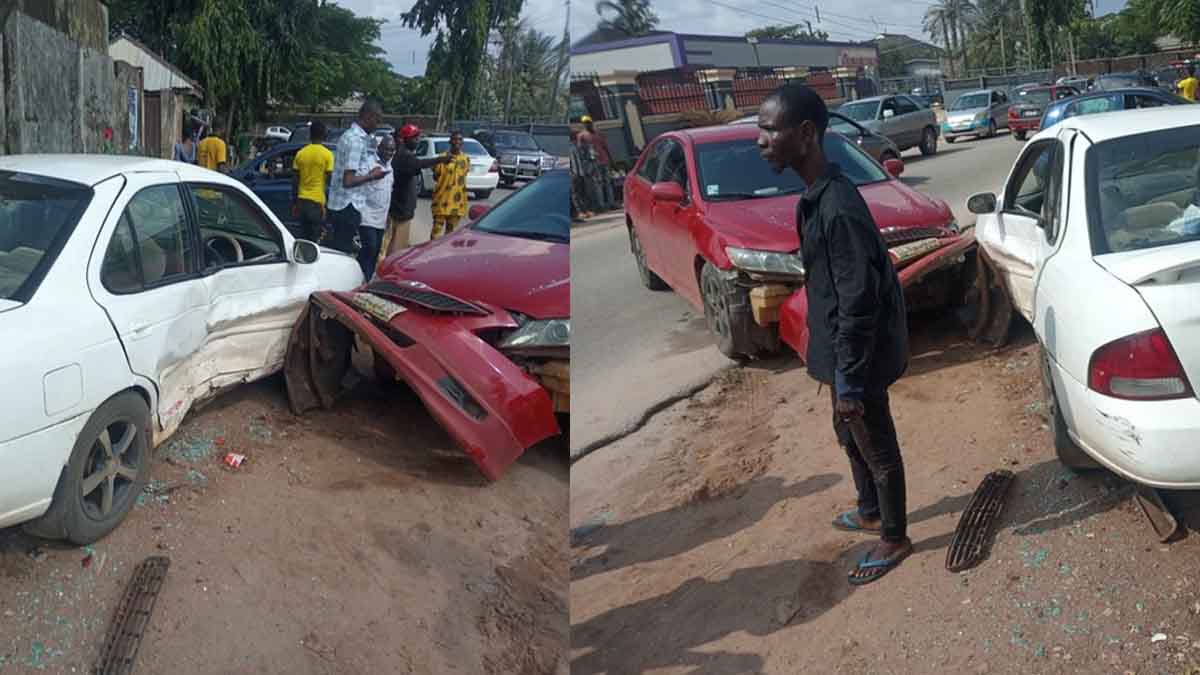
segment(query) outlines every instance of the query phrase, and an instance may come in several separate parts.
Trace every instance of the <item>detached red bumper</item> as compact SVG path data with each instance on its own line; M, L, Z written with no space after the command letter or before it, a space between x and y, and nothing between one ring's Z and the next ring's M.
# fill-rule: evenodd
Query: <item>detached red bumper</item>
M964 256L976 246L973 230L964 234L939 240L939 247L906 264L898 270L899 280L908 300L921 291L922 283L935 273L964 264ZM807 296L800 288L783 304L780 311L780 338L787 344L803 359L807 351L809 336L807 324Z
M320 405L331 406L348 360L348 350L355 333L417 393L431 414L476 463L487 478L495 480L531 446L560 433L550 393L519 366L476 334L480 330L517 327L513 319L501 310L487 316L473 316L408 309L383 322L351 303L352 293L319 292L312 295L290 342L286 369L287 383L293 410L298 413Z

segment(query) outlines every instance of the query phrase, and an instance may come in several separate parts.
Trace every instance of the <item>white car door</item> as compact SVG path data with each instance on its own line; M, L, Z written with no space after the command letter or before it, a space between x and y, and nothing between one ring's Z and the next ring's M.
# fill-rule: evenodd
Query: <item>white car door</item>
M427 140L421 140L415 153L418 158L425 159L434 156L432 149L432 143ZM423 187L424 191L432 191L434 183L432 168L423 168L421 171Z
M999 268L1011 295L1016 310L1030 322L1034 323L1035 283L1040 257L1045 254L1043 225L1056 217L1062 162L1061 143L1056 137L1032 143L1024 150L1014 166L998 203L996 213L979 215L976 227L978 239Z
M140 172L127 175L128 184L114 205L101 232L99 250L105 250L103 257L93 257L87 277L94 297L106 311L121 340L133 372L150 380L158 388L158 413L161 429L174 428L190 405L194 390L205 383L197 381L193 371L208 337L209 293L199 271L199 242L187 214L183 191L176 174L164 172Z
M188 184L186 188L196 219L201 245L203 283L207 294L208 341L204 356L196 366L204 372L200 379L209 384L209 394L231 385L256 379L276 371L282 366L291 330L310 294L318 288L317 266L288 261L292 237L239 188L226 185Z

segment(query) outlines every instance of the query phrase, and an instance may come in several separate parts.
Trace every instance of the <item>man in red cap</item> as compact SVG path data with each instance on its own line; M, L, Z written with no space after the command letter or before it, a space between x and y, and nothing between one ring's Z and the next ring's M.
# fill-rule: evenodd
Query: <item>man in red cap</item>
M385 258L409 246L410 230L418 199L418 184L417 177L423 169L450 161L450 157L444 155L426 159L419 159L414 153L422 132L415 124L405 124L396 132L397 144L397 151L392 161L394 181L387 228L380 249L378 263L382 262Z

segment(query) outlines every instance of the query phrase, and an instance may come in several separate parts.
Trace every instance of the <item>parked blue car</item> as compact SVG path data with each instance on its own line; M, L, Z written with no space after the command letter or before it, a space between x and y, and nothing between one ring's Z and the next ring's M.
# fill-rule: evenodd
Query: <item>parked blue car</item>
M294 235L299 234L299 221L291 212L291 194L294 171L292 167L295 154L308 143L284 143L276 145L257 157L242 164L231 172L230 176L242 182L253 191ZM333 153L336 149L332 143L324 143L326 147Z
M1160 89L1147 87L1138 87L1106 91L1093 92L1053 102L1047 108L1043 115L1040 125L1041 131L1051 127L1069 117L1125 110L1172 105L1192 104L1192 102L1174 94Z

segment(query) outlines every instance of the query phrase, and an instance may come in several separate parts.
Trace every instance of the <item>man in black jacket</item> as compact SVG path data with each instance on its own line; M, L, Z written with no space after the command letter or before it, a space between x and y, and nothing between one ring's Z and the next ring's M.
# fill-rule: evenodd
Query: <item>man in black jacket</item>
M389 256L409 246L411 222L414 217L418 198L418 183L417 178L422 170L451 160L447 155L424 159L417 158L414 152L417 148L421 133L420 129L412 124L405 124L396 132L397 144L397 151L392 160L392 167L394 174L393 189L388 218L388 225L381 243L377 265Z
M779 173L791 167L808 186L797 207L797 222L806 277L809 341L805 362L812 378L831 386L835 433L848 454L858 494L858 508L842 514L832 524L841 530L881 533L881 542L865 555L849 575L850 584L864 584L883 576L913 551L907 535L904 468L889 405L887 389L906 371L908 356L906 316L902 288L883 239L858 189L823 153L823 138L829 121L825 102L811 89L801 85L784 85L760 106L758 143L764 159Z

